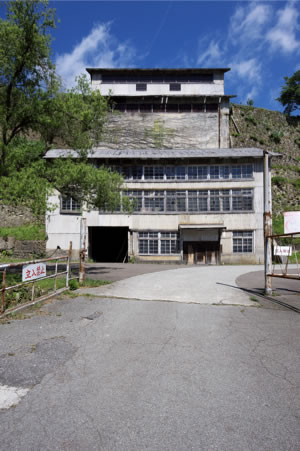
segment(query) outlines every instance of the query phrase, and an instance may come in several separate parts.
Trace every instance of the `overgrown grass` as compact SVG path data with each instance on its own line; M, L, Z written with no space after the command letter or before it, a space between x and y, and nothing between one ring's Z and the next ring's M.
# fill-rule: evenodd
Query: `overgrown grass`
M28 283L30 284L25 284L20 287L10 290L6 291L5 300L5 310L27 302L31 301L32 291L32 283ZM47 295L49 292L54 291L55 278L50 279L43 279L35 281L34 294L34 299ZM13 286L18 284L22 282L22 277L21 273L16 274L12 274L8 273L6 276L6 287ZM66 279L64 275L57 278L56 287L57 290L66 286ZM2 279L1 277L0 286L0 291L2 287ZM50 275L49 271L46 272Z
M81 286L92 288L101 286L113 283L111 281L101 280L92 279L86 278L85 281L84 285Z
M29 224L15 227L0 227L0 237L5 238L9 237L14 237L18 240L46 240L46 234L44 225L36 224Z

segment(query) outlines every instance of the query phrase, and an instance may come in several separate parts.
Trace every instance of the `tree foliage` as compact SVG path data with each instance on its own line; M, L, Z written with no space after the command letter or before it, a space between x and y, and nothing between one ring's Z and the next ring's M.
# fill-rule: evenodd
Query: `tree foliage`
M296 110L300 109L300 70L298 70L290 77L284 77L285 84L282 88L280 97L276 99L284 106L284 113L289 115Z
M86 202L99 208L114 208L119 198L119 192L122 180L119 176L102 168L98 169L88 163L86 151L100 142L103 129L107 117L108 105L98 90L92 91L86 76L79 77L75 87L64 92L59 78L55 72L55 66L51 60L51 29L55 28L55 10L49 8L47 0L17 0L6 3L6 19L0 19L0 201L4 203L25 204L39 215L46 210L46 197L55 189L66 195L71 195L78 200ZM72 160L68 158L49 162L43 158L52 145L72 148L78 150L78 158Z

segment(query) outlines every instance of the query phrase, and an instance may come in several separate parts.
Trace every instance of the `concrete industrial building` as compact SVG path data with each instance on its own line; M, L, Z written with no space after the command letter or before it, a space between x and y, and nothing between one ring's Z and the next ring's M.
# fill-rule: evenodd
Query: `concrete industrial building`
M66 250L72 240L74 252L79 251L85 233L89 256L96 261L126 261L134 257L136 261L168 261L204 264L233 263L262 263L264 259L263 242L263 150L254 148L231 148L229 132L229 106L230 96L224 94L224 74L230 69L224 68L206 69L87 69L91 77L92 89L100 89L101 94L110 97L115 112L111 114L104 133L101 146L93 149L89 156L92 163L108 166L121 172L125 180L122 195L134 200L134 211L131 215L121 211L110 212L88 211L71 199L61 199L58 193L49 200L58 207L47 214L47 249L52 252L57 246ZM64 157L69 152L63 149L53 149L47 153L46 158Z

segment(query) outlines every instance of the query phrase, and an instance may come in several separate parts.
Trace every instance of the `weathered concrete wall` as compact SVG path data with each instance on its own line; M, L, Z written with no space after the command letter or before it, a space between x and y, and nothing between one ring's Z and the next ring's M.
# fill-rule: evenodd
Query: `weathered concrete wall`
M42 240L33 241L31 240L17 240L13 237L8 237L6 238L0 238L0 252L5 252L14 257L19 258L23 258L27 259L33 257L42 257L46 255L46 242Z
M30 210L23 207L17 207L0 204L0 227L12 227L19 226L30 223L36 222L36 218L33 215Z
M121 113L111 115L105 128L103 139L99 147L102 149L144 149L151 148L186 149L209 148L219 148L219 132L220 134L220 147L227 148L229 144L228 110L227 106L222 106L220 120L217 113Z

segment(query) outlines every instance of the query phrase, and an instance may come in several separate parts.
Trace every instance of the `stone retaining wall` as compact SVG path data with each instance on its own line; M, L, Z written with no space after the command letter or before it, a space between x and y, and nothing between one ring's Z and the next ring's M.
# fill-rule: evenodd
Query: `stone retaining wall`
M18 207L0 204L0 227L15 227L30 223L34 223L38 220L34 216L29 209L19 206Z
M13 237L8 237L6 238L0 238L0 253L3 252L7 253L7 254L17 258L23 258L28 259L32 257L44 257L46 254L46 241L42 240L35 240L37 241L29 240L18 240Z

